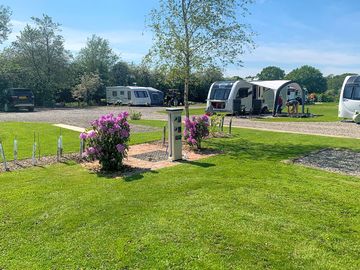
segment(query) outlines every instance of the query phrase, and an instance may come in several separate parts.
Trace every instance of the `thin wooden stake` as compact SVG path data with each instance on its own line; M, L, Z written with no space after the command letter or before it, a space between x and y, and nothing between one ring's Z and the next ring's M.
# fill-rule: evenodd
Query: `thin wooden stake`
M14 163L15 164L17 164L18 154L18 146L17 137L15 136L13 144L14 144L13 147Z
M165 145L166 135L166 126L164 126L163 129L162 140L162 144Z
M231 117L229 124L229 133L231 136L232 130L232 120L233 120Z
M2 144L1 140L0 142L0 154L3 160L4 170L7 171L8 171L7 163L5 154Z

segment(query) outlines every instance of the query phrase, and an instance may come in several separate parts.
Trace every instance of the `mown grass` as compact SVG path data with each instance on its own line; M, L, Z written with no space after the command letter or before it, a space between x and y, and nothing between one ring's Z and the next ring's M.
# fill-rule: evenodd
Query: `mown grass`
M57 140L61 133L63 137L63 143L64 153L71 153L79 151L80 147L79 133L74 131L59 128L47 123L35 123L13 122L4 122L0 124L0 138L4 147L7 160L13 160L13 141L16 136L18 143L18 159L30 158L32 155L32 147L34 140L34 132L36 141L38 144L38 135L40 139L40 152L41 156L56 155L57 149ZM141 133L133 133L131 136L130 144L136 144L158 140L162 139L162 132L160 128L165 125L165 121L138 120L140 121L130 121L131 124L150 126L159 128L159 130Z
M323 104L318 104L306 105L305 108L305 113L307 108L308 108L310 113L317 115L316 117L309 118L305 118L283 117L275 117L259 119L256 120L275 122L332 122L339 121L338 114L338 103L321 103ZM286 106L283 107L283 112L286 112ZM298 110L301 110L300 106Z
M329 147L343 147L360 150L359 140L267 132L234 128L234 137L225 139L213 139L206 142L206 147L222 150L224 154L199 161L185 163L177 166L118 179L110 178L92 173L76 164L65 164L0 174L0 268L11 269L243 269L358 269L360 265L359 253L360 209L358 201L360 194L359 178L350 177L280 162L318 149Z

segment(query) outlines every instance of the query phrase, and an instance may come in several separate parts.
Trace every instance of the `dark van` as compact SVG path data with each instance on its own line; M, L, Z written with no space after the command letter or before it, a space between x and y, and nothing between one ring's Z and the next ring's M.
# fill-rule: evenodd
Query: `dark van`
M35 103L34 104L35 101L33 92L29 89L23 88L12 88L4 90L2 104L2 109L6 112L13 110L27 109L29 111L34 111Z

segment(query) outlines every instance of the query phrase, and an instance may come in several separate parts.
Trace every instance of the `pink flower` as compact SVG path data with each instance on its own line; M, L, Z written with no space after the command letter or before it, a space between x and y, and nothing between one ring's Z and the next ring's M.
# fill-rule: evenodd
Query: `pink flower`
M83 140L87 138L87 134L83 132L81 133L80 134L79 138Z
M97 133L93 130L91 130L91 131L87 133L87 138L92 138L96 137Z
M116 148L119 153L123 153L125 150L126 149L124 145L120 144L118 144L117 143Z
M86 152L88 155L92 155L96 153L96 149L94 147L91 147L87 148Z

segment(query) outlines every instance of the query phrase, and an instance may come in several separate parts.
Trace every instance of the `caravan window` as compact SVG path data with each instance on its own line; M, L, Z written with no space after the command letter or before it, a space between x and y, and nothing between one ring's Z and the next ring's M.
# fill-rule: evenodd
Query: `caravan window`
M145 91L135 91L134 94L135 92L135 97L140 98L147 98L148 97L148 93Z
M349 99L353 98L352 97L352 94L353 86L348 85L346 86L345 87L343 97Z
M114 97L118 96L117 95L117 91L112 91L113 98Z
M244 98L249 96L249 88L240 88L237 93L236 98L237 99L239 99Z
M360 86L356 86L353 88L353 92L352 99L356 100L360 100Z
M131 97L131 91L128 91L128 98L130 101Z
M210 99L217 100L227 100L230 94L233 84L233 82L221 82L214 85L211 92Z
M120 91L120 95L124 96L122 95L124 95L124 91Z

